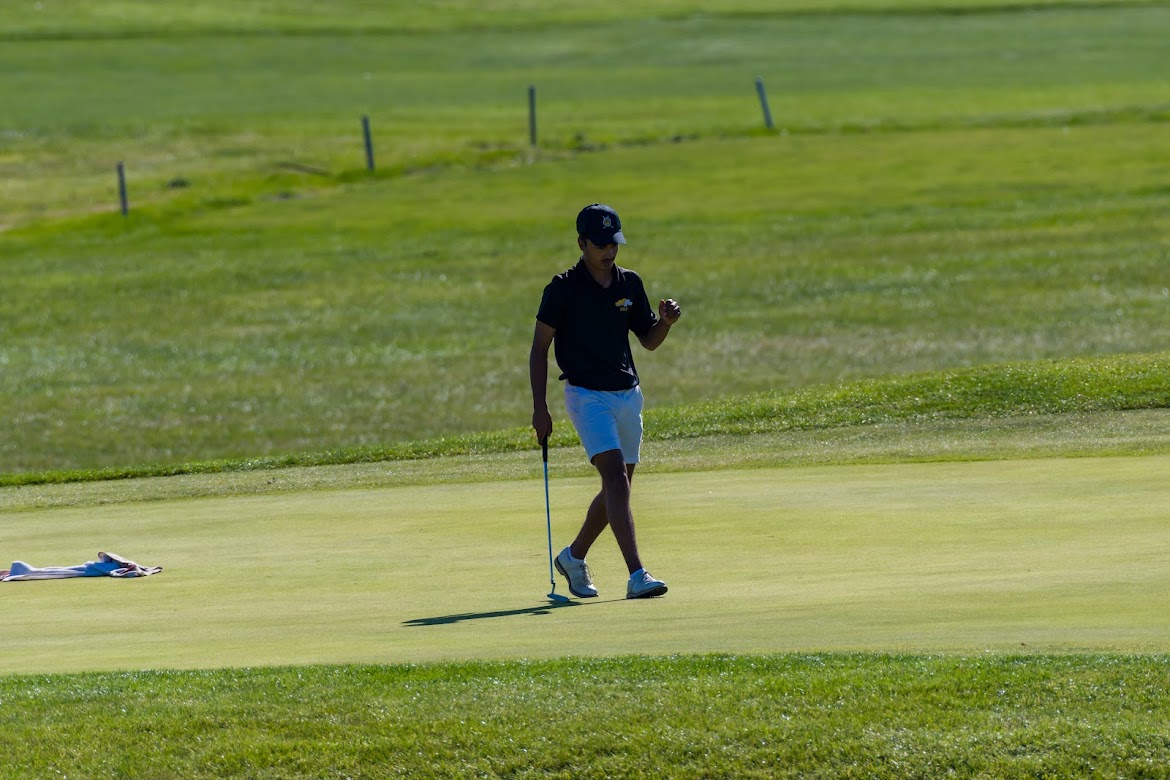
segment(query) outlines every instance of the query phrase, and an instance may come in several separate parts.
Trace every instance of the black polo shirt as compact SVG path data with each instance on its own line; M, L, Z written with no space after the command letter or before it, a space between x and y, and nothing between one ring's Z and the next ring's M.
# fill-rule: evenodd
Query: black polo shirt
M553 277L544 291L537 319L555 329L554 346L556 362L563 373L561 377L576 386L597 390L618 391L634 388L639 382L630 347L628 333L632 332L639 337L645 336L658 320L651 308L641 278L633 271L614 265L614 280L608 288L604 288L595 281L582 259L573 267Z

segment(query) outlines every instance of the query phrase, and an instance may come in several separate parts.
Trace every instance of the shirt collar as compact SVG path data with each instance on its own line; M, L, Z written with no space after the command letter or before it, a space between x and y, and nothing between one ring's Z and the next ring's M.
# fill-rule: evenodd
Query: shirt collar
M585 264L583 255L580 256L575 268L588 279L588 281L599 287L601 287L594 278ZM620 284L624 279L623 269L615 263L613 267L613 284Z

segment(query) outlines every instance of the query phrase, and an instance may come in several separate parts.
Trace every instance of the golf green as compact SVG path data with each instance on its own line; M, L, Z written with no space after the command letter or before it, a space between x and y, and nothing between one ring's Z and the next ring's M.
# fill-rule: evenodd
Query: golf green
M344 490L87 506L1 514L4 565L14 558L39 566L77 564L107 549L166 570L144 580L84 579L0 584L0 621L6 635L0 673L350 662L393 662L675 653L846 650L954 652L1170 651L1170 487L1164 478L1170 457L1151 456L754 469L637 475L633 492L640 543L650 571L671 584L666 598L638 602L624 600L625 573L610 534L603 535L589 559L602 597L561 607L550 606L543 486L539 480ZM595 479L553 477L551 499L555 546L567 544L596 485Z

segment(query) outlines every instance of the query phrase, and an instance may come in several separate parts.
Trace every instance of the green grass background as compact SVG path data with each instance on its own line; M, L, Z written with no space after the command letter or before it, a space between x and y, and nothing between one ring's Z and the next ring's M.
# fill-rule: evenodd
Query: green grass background
M214 202L320 186L363 169L359 115L371 115L383 175L442 166L527 160L526 87L538 86L541 155L613 145L752 134L763 128L751 80L761 74L769 87L778 127L790 132L912 127L1164 120L1170 98L1158 74L1165 66L1164 40L1170 17L1165 6L1108 6L967 14L740 14L745 5L727 3L693 16L682 3L674 15L664 7L636 4L618 20L599 14L592 23L526 27L509 14L493 26L460 29L458 15L447 14L447 28L406 34L393 28L362 34L333 34L327 24L314 35L261 35L211 29L196 33L159 17L150 31L131 39L11 39L0 53L6 114L1 199L6 224L114 208L113 164L125 159L135 205L198 195ZM189 8L246 17L246 7L198 3ZM58 23L64 31L84 29L85 11Z
M542 284L576 259L564 225L581 200L612 199L629 215L631 243L621 257L646 276L651 295L677 297L687 312L666 350L637 356L652 406L998 361L1162 350L1166 344L1164 263L1166 143L1147 124L1061 129L1018 129L729 141L621 150L604 155L616 171L586 196L598 155L510 170L423 174L401 183L353 186L312 197L179 213L105 218L68 231L35 227L5 235L6 331L1 382L13 423L0 451L9 472L269 455L386 443L523 425L529 416L525 353Z
M407 6L357 7L376 29L342 34L320 15L301 15L306 35L268 35L285 13L272 4L155 6L125 3L88 11L53 5L47 17L26 8L0 55L6 113L0 157L0 220L9 226L0 249L8 293L0 302L0 388L12 422L0 448L0 473L94 469L368 447L522 426L528 418L525 355L540 287L576 258L569 219L585 201L611 201L625 216L631 241L621 259L645 274L652 295L677 297L687 312L668 349L639 357L653 406L1005 361L1153 351L1164 349L1167 145L1164 141L1167 8L1159 5L1011 9L979 6L977 13L798 13L729 2L699 14L687 3L646 5L619 21L603 12L589 26L556 9L534 27L507 21L520 6L497 5L488 25L470 8L445 7L444 25L404 35L396 27ZM358 119L365 112L375 120L380 173L363 174ZM113 161L128 162L133 213L128 221L115 213ZM767 79L779 129L765 133L750 81L758 73ZM541 146L528 150L524 92L530 82L539 89Z
M473 30L576 26L645 19L669 19L731 15L757 18L780 14L837 14L843 12L908 13L977 13L982 11L1027 10L1049 7L1143 7L1151 3L1129 0L888 0L834 0L825 3L812 0L735 0L640 0L636 3L600 0L585 8L527 0L431 0L423 3L406 0L338 0L325 7L307 0L245 0L236 3L210 2L189 3L118 0L97 5L78 0L61 0L51 3L27 3L10 8L6 38L160 37L169 33L314 33L336 31L430 32L464 28Z
M1166 777L1166 724L1166 379L1167 47L1170 10L1162 3L872 0L594 3L587 8L541 3L45 2L6 7L0 47L0 401L0 563L72 564L109 549L167 569L150 580L15 583L0 585L0 768L15 776L298 777L489 776ZM607 536L591 557L604 598L572 607L548 606L540 465L530 440L524 360L540 286L575 259L568 219L592 199L618 206L632 240L621 257L687 312L662 351L638 355L650 401L647 458L635 481L635 510L647 560L672 593L650 604L623 600L624 571ZM597 483L559 419L551 485L556 543L566 542ZM113 163L128 163L132 216L115 213ZM372 118L380 169L364 173L358 120ZM540 145L529 149L524 101L528 84L538 86ZM751 80L766 81L778 127L764 130Z

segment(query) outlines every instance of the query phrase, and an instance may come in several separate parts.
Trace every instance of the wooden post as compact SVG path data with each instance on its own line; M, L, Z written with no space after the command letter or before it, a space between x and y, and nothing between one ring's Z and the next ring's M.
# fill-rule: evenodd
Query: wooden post
M364 139L367 167L370 172L375 171L375 164L369 118L365 114L362 117L362 123Z
M774 126L772 116L769 107L766 93L762 77L757 76L755 80L756 87L764 117L766 127L773 130Z
M119 196L121 213L124 217L128 216L129 208L124 166L123 162L119 161L116 167L118 179Z
M529 120L530 144L535 147L537 143L536 114L536 91L535 86L531 85L528 88Z

